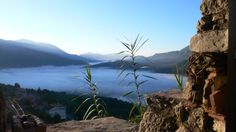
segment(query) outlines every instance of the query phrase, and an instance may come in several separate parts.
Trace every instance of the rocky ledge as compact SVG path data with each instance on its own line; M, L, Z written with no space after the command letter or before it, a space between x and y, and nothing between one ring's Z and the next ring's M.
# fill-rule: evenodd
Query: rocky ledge
M93 120L89 120L77 121L74 120L56 124L52 125L49 125L47 128L47 132L137 132L138 130L138 125L127 122L126 120L120 119L113 117L107 117L98 119Z

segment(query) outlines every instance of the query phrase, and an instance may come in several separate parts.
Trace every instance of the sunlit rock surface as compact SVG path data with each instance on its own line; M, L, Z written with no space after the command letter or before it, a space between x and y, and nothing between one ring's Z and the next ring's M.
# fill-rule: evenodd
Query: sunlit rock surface
M113 117L107 117L103 118L92 120L74 121L74 120L56 124L52 125L49 125L47 128L47 132L137 132L138 130L138 126L135 124L128 123L126 120L120 119Z

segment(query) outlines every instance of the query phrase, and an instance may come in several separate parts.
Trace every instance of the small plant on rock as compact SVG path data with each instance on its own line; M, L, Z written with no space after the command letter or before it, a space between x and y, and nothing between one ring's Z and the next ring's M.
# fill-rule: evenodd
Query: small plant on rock
M183 76L184 72L184 69L183 68L179 68L176 64L176 73L174 74L175 76L176 81L179 89L182 91L183 91L183 86L184 88L183 84L184 86L183 81L184 74Z

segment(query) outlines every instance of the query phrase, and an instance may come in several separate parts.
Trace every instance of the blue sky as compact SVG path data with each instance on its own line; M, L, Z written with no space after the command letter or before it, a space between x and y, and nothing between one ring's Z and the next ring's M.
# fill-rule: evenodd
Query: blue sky
M133 40L139 33L150 40L147 43L139 53L146 56L158 53L181 49L189 44L189 40L196 32L196 25L198 20L201 16L200 11L200 6L201 0L0 0L0 38L10 40L23 39L27 39L39 42L44 42L51 43L68 52L79 54L89 52L106 54L109 53L117 53L125 48L118 42L125 40L124 35Z

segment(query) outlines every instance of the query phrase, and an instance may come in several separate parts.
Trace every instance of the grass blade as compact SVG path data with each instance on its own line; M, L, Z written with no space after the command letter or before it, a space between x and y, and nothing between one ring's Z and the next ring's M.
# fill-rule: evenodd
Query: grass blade
M124 42L120 41L130 52L131 50L132 49L128 46L130 45Z
M95 116L90 119L93 120L99 118L98 116Z
M138 85L139 86L147 82L149 80L146 80L139 82Z
M84 103L85 103L91 99L92 98L88 98L84 100L79 106L76 110L75 113L77 113Z
M149 39L146 39L139 47L135 52L134 50L135 55L139 50Z
M91 108L95 106L94 104L91 104L86 111L83 118L84 119L86 120L87 114L91 112L89 111L96 110ZM91 109L93 110L90 110Z
M134 104L130 111L129 116L130 119L136 107L136 104Z
M123 51L116 53L118 54L122 54L127 52L128 53L130 52L128 51Z
M88 113L84 119L85 120L87 120L92 113L96 111L94 108L93 110Z
M147 75L142 74L144 75L141 76L151 79L155 80L159 80L157 78Z
M85 94L82 94L76 97L71 100L72 102L77 100L77 99L82 97L88 95L88 93L83 93Z
M131 91L129 92L124 94L123 96L125 97L133 93L135 91Z

